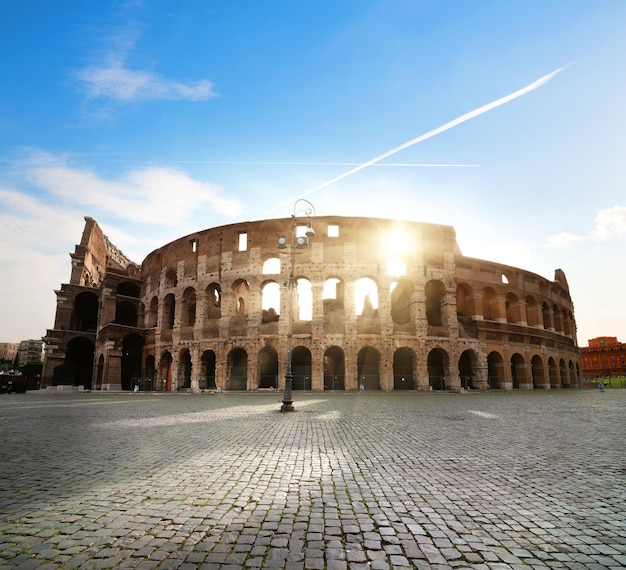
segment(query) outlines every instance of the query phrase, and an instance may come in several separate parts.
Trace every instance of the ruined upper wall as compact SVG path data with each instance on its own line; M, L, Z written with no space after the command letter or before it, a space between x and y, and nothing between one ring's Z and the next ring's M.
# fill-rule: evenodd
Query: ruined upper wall
M401 255L407 265L412 267L435 266L444 266L446 255L460 254L454 230L451 226L376 218L331 216L316 216L311 220L315 235L310 241L312 247L298 255L297 263L308 263L314 255L316 260L328 266L336 264L345 270L347 258L361 267L371 265L374 273L378 272L379 266L395 255ZM169 243L149 254L144 260L142 266L142 278L152 280L149 289L157 285L162 271L167 269L180 270L179 278L199 268L210 275L225 270L225 259L230 270L252 270L251 264L261 263L268 258L278 256L277 238L285 236L289 245L292 241L292 218L281 218L227 225L196 232ZM246 234L247 246L245 251L239 251L240 234ZM404 243L394 243L389 239L395 235L402 235ZM296 221L297 225L306 225L307 217L299 217ZM338 229L338 235L333 235L332 229Z
M72 270L69 284L98 288L107 270L112 270L136 277L140 276L140 267L128 259L117 247L113 245L94 219L90 217L85 217L85 225L80 244L76 245L74 253L70 254L72 259Z

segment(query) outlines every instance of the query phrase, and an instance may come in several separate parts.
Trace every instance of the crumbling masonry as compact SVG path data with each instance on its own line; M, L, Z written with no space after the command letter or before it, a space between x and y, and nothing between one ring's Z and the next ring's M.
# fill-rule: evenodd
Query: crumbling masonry
M519 268L462 256L451 226L373 218L327 216L314 218L315 237L305 236L306 222L290 218L246 222L209 229L180 238L149 254L138 267L111 244L94 220L87 217L82 239L72 256L71 281L58 289L55 327L47 332L42 388L58 389L194 391L211 390L281 390L284 386L289 326L292 322L293 390L427 390L568 388L579 386L580 368L573 305L564 273L557 269L553 281ZM396 236L396 245L389 249L389 236Z

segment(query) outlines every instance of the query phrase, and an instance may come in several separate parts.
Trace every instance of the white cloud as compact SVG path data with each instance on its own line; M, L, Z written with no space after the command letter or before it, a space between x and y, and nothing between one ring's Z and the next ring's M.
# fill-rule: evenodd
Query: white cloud
M583 242L584 238L581 237L569 232L561 232L563 233L556 234L548 237L548 246L553 247L567 247L567 246Z
M626 207L616 205L611 208L600 210L594 219L594 227L585 235L579 235L569 232L565 232L548 237L547 245L551 247L564 247L589 242L605 241L619 237L626 234Z
M148 71L135 71L124 68L122 64L116 64L111 66L91 67L77 72L76 77L85 87L87 96L92 99L101 98L107 98L123 102L128 102L154 100L179 100L202 101L216 97L212 83L207 80L202 80L194 84L185 84L170 80Z
M140 27L137 23L127 19L127 15L124 23L103 38L108 47L99 55L95 63L75 72L74 77L84 89L88 99L106 99L123 103L153 100L177 100L204 101L217 96L213 89L213 84L206 79L193 83L184 83L170 79L152 71L137 69L130 69L127 63L128 56L134 49L140 34Z
M611 208L602 210L596 215L595 222L595 226L592 232L593 236L598 239L608 239L615 236L626 234L626 207L616 206Z
M195 180L180 170L159 167L155 167L132 171L117 180L104 179L88 169L71 167L65 158L39 154L34 159L27 162L25 175L31 183L63 203L78 208L98 211L102 214L131 222L174 226L191 217L200 208L209 208L213 212L228 216L236 216L241 210L240 204L235 200L225 198L220 187L212 184Z

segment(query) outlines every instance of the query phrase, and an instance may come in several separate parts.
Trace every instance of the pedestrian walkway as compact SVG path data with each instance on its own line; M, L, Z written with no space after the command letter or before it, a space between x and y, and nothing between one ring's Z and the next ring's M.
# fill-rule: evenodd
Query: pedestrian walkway
M281 394L213 394L209 395L101 394L53 395L34 393L0 395L0 570L98 569L117 568L201 570L250 568L310 569L467 568L485 569L626 568L626 390L588 391L551 391L451 394L370 392L342 394L295 393L295 413L279 413Z

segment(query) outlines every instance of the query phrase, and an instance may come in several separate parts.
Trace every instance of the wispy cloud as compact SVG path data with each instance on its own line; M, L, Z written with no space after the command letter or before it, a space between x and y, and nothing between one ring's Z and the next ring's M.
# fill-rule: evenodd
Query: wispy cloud
M118 179L107 179L88 169L71 166L65 158L40 152L24 164L24 176L31 184L65 204L97 211L104 215L136 223L166 225L174 226L183 222L200 208L206 208L215 213L227 216L236 216L242 209L236 200L226 198L219 186L195 180L182 171L171 168L154 167L131 171Z
M95 63L75 72L74 76L88 98L92 100L105 100L121 103L138 102L152 100L175 100L204 101L217 96L210 81L204 78L196 82L182 82L165 77L151 70L133 69L128 66L127 62L129 55L134 49L140 35L139 26L135 24L126 24L117 28L105 37L106 48L104 52L99 54Z
M185 84L170 80L148 71L134 71L126 68L121 65L113 66L95 66L77 72L76 77L83 83L87 96L92 99L105 98L123 102L129 102L153 100L179 100L200 101L207 100L216 96L212 83L207 80L202 80L194 84Z
M576 234L569 232L564 232L548 237L548 246L553 247L565 247L583 243L603 241L626 235L626 207L617 205L613 207L599 211L594 220L594 227L586 234Z

